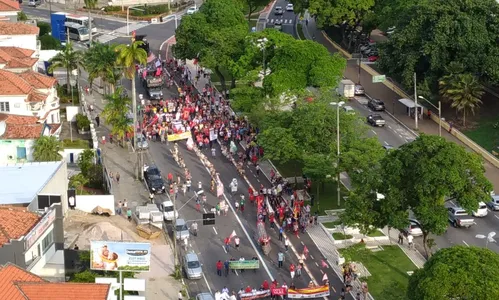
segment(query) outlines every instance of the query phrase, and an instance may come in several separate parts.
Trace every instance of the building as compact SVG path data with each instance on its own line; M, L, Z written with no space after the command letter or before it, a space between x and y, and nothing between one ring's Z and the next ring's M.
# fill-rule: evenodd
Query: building
M57 283L49 282L36 275L26 271L13 264L7 264L0 268L0 299L11 300L44 300L48 299L55 300L86 300L90 299L95 300L110 300L116 298L113 294L111 290L110 284L82 283Z
M9 0L0 0L0 20L3 21L13 22L17 22L18 13L21 11L19 1Z
M34 50L27 49L15 47L0 47L0 69L8 70L15 73L19 73L31 70L32 71L37 71L38 64L39 58L36 54L36 51Z
M62 213L65 214L68 208L67 196L68 184L68 174L66 162L60 161L58 162L51 162L29 163L6 165L0 166L0 206L4 205L24 207L33 212L42 212L48 207L55 203L60 203L62 207Z
M41 49L41 45L37 38L39 32L39 28L34 25L22 23L0 22L0 47L15 47L27 49L36 51L37 55Z

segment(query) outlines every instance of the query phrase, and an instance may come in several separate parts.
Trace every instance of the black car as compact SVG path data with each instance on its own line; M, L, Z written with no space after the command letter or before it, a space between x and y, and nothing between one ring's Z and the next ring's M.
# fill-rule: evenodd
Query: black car
M283 15L283 8L279 6L278 5L275 9L275 15Z
M149 166L144 172L144 178L147 182L149 179L149 178L156 177L161 177L161 173L159 169L155 166Z
M150 192L155 194L164 193L166 192L166 189L164 180L159 176L152 175L148 177L147 182Z
M374 99L369 100L368 105L369 108L374 111L383 111L385 110L385 106L384 102L378 99L372 98Z
M282 19L276 19L274 23L274 28L278 30L281 30L282 28L282 23L283 23Z

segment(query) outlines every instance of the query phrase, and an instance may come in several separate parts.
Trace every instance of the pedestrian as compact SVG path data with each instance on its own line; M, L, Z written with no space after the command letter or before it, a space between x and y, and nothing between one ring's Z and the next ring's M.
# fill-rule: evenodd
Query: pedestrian
M178 300L183 300L183 295L182 291L179 291L178 294Z
M413 249L413 236L410 234L409 233L407 237L408 247L409 249Z
M244 195L241 195L240 205L241 211L242 212L244 212L245 204L245 202Z
M212 157L215 157L216 155L216 148L214 147L212 147L211 150Z
M222 260L218 260L216 264L217 274L218 276L222 276L222 272L223 264L221 261Z
M278 257L278 266L280 269L283 265L284 258L284 254L280 251L279 250Z
M403 245L404 236L402 232L400 231L399 230L398 239L398 244Z
M300 277L302 274L302 267L303 269L302 265L299 264L296 268L296 273L297 277Z
M226 277L228 277L229 271L229 267L230 265L229 260L225 260L224 264L225 276Z
M100 126L100 118L98 114L95 118L97 128L98 127Z
M124 210L128 210L128 204L127 199L125 199L124 198L123 205Z
M289 246L289 241L287 237L285 237L284 242L285 250L287 253Z
M228 237L227 236L224 240L225 248L226 252L229 252L230 244L230 238Z
M291 262L290 269L290 276L292 280L294 280L295 272L295 265L292 263Z
M234 240L235 245L235 249L238 250L239 250L240 241L239 237L236 236Z
M185 196L187 189L187 185L185 181L182 185L182 191L184 196Z
M78 245L76 244L75 243L73 250L74 250L78 251L79 249Z
M168 183L170 186L173 182L173 175L170 171L167 176Z
M284 224L283 227L282 226L279 230L279 241L282 241L283 237L283 230Z
M255 169L256 167L256 173L258 177L260 174L260 170L261 170L259 165L257 162Z
M198 181L198 190L201 190L202 188L202 182L200 181Z
M132 216L132 211L129 209L127 209L126 213L127 211L127 218L129 222L131 222Z
M117 183L119 184L120 180L120 173L118 172L116 172L115 177Z
M117 211L118 215L121 215L122 211L122 203L123 202L119 201Z
M237 213L239 210L239 203L237 200L235 203L235 209Z
M346 292L345 294L345 290L346 289L342 288L340 294L340 298L338 299L343 300L345 299Z
M187 192L190 192L191 191L191 187L192 183L191 184L191 179L187 179L186 182Z

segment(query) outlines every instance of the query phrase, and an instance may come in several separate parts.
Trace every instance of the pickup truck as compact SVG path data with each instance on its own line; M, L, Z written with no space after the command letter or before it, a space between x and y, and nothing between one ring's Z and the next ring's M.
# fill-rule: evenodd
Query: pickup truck
M474 220L463 208L457 207L449 207L448 210L448 218L451 224L455 227L463 227L468 228L476 224Z
M369 115L367 118L367 123L368 123L372 126L377 126L382 127L384 126L386 122L385 121L382 117L381 115L377 114L372 114L374 115Z

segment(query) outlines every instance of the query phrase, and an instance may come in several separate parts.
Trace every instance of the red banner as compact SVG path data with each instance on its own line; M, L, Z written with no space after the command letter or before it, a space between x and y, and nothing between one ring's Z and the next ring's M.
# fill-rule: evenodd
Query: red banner
M288 298L293 299L310 299L323 297L328 296L330 295L329 286L327 285L323 285L325 286L320 286L312 288L294 289L288 289Z
M262 290L264 291L259 291L247 293L243 293L239 294L241 300L245 300L260 299L265 298L270 296L270 290Z
M286 295L286 289L284 288L273 288L271 291L273 295L278 296Z

